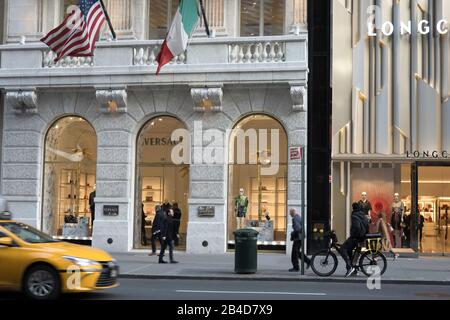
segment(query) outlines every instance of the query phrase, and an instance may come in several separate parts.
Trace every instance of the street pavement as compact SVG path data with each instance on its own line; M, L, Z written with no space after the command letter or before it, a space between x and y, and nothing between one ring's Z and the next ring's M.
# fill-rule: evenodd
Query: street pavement
M446 285L414 284L389 284L381 283L380 290L369 290L365 283L308 282L288 281L258 281L222 280L173 280L167 279L163 280L153 279L120 279L120 286L116 288L98 292L62 295L62 300L167 300L191 300L212 301L216 300L239 301L310 300L363 300L367 301L378 300L450 300L450 286ZM18 293L0 292L0 300L24 300L24 295Z
M240 301L251 300L256 301L291 300L378 300L382 299L386 300L450 300L450 286L414 285L404 285L382 284L380 290L369 290L365 284L359 283L326 283L279 281L267 283L266 281L210 280L168 280L146 279L120 279L120 287L110 290L88 294L67 295L63 299L114 300L200 300L204 301L219 300L229 300Z
M333 282L366 282L366 278L362 275L346 279L344 276L345 272L345 263L340 258L338 268L334 276L329 278L321 278L317 276L309 269L303 277L298 273L291 273L287 270L292 267L290 263L290 257L284 254L262 253L258 254L258 270L256 274L248 275L239 275L234 273L234 254L230 253L219 255L194 255L183 253L174 253L178 264L158 264L158 256L149 257L145 252L122 253L112 254L118 261L120 268L120 278L158 279L191 279L230 280L234 279L243 280L269 280L273 281L288 280L318 281ZM450 259L439 257L405 258L393 261L392 257L388 257L388 268L382 279L383 283L435 284L450 285Z

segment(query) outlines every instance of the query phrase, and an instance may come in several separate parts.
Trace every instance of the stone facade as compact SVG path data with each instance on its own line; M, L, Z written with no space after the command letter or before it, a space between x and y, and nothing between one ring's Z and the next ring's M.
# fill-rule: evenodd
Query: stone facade
M159 77L154 75L156 66L151 61L151 51L159 47L162 41L124 40L113 42L102 41L98 43L94 59L70 58L56 65L52 64L46 46L36 42L17 45L16 32L7 37L10 44L0 46L0 85L4 98L2 156L2 195L15 219L40 228L42 222L44 145L47 131L55 121L67 115L84 117L93 127L97 135L97 173L96 214L92 245L114 252L124 252L133 249L134 220L136 216L136 152L137 136L141 128L152 118L165 115L173 116L184 122L192 134L195 120L203 120L203 130L211 128L226 132L245 116L253 114L266 114L280 121L287 132L289 147L306 146L307 132L307 33L298 29L297 34L271 37L255 38L226 37L213 39L193 39L183 58L167 66ZM226 162L218 165L191 164L189 180L189 218L187 236L187 253L224 253L227 247L227 199L228 167ZM300 191L306 181L300 174L300 163L291 160L288 164L288 184L287 208L301 208ZM211 204L217 208L213 220L197 217L197 207ZM100 215L104 205L119 205L119 215L114 217ZM198 152L209 142L192 139L192 153ZM213 110L202 108L201 100L205 97L213 102ZM122 22L127 28L139 22L138 18ZM9 19L19 28L24 19ZM108 108L108 102L114 100L117 108ZM144 2L140 0L131 2L138 5ZM207 248L202 245L203 241L209 242ZM227 155L228 151L225 146L222 154ZM32 40L36 30L29 33ZM231 23L227 14L224 21Z

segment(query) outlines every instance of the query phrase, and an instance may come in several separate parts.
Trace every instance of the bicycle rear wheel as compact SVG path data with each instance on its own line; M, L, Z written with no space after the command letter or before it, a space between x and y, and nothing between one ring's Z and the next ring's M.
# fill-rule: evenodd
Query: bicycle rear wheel
M328 250L323 250L313 255L311 259L311 268L315 274L321 277L328 277L334 274L337 268L338 264L338 260L335 254Z
M365 275L369 277L375 274L383 275L386 271L387 267L387 260L383 253L379 252L373 252L367 251L362 254L359 261L359 268ZM379 267L379 270L375 269Z

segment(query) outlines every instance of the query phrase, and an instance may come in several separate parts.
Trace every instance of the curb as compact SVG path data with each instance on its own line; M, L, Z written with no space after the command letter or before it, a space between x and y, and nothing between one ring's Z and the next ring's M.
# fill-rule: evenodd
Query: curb
M367 284L367 279L323 278L303 278L299 277L295 278L281 277L276 278L262 277L256 277L222 276L197 276L167 275L155 275L121 274L117 277L120 279L131 279L176 280L191 280L208 281L215 280L224 281L228 280L235 281L256 281L279 282L297 281L300 282L340 283L363 284ZM435 285L450 286L450 281L438 280L434 281L430 280L411 280L389 279L380 281L385 284L406 285Z

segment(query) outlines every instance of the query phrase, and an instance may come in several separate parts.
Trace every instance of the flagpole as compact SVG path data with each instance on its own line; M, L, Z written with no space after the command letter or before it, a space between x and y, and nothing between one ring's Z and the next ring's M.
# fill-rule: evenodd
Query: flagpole
M211 36L208 23L206 16L205 9L203 2L203 0L199 0L202 14L205 26L206 32L209 38Z
M105 15L107 23L108 23L110 30L114 40L116 40L117 39L116 34L115 32L112 24L108 13L106 9L106 7L103 1L104 0L99 0Z

